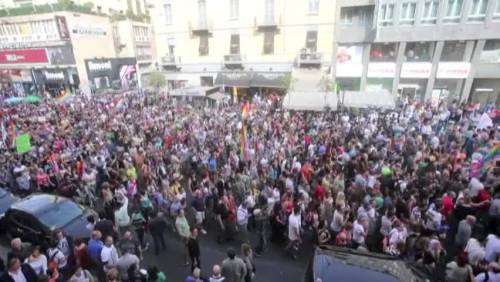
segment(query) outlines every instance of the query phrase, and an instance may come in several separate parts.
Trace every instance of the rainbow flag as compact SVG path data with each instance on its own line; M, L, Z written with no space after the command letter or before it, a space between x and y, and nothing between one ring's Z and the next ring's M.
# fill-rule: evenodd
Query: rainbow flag
M247 160L246 150L247 144L247 130L246 121L248 117L249 113L250 106L248 102L247 102L242 105L241 112L242 123L242 127L240 131L240 159L243 160Z
M492 147L488 153L483 159L481 162L481 166L480 169L481 175L482 175L486 174L491 167L493 167L493 162L500 157L500 143L497 143Z
M70 91L66 92L62 95L56 98L56 101L59 103L65 102L66 101L72 96L70 92L68 92Z

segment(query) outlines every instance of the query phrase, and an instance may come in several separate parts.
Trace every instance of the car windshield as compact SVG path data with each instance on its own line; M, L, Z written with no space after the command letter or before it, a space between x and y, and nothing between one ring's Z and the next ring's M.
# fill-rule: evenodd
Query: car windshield
M69 201L62 201L48 209L43 211L37 215L38 218L42 223L50 228L59 228L64 226L82 214L82 209L78 205L73 202Z

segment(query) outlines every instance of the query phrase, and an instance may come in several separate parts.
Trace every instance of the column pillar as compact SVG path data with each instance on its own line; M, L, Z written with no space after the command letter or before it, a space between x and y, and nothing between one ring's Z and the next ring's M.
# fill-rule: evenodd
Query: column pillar
M400 80L401 70L404 59L404 55L406 47L406 42L400 42L398 47L396 59L396 71L392 87L392 95L396 95L397 93L398 88Z
M481 53L483 49L486 42L486 40L478 40L476 44L476 47L472 55L470 71L468 76L465 81L460 97L460 101L463 102L468 101L474 79L476 67L479 62Z
M424 101L430 99L436 78L436 75L441 55L444 45L444 41L439 41L436 43L436 47L434 51L434 56L433 54L431 73L427 83L426 89L424 97Z
M363 47L362 65L363 65L362 75L360 81L360 91L365 91L366 86L367 82L367 78L368 66L370 54L371 44L364 44Z

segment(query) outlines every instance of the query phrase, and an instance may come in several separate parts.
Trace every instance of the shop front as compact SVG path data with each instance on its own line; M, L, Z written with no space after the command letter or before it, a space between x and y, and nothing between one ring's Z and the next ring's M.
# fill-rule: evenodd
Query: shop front
M34 84L31 70L27 69L0 69L0 91L2 96L18 96L34 94L36 89Z
M51 97L58 97L68 92L73 93L78 89L79 83L79 79L76 68L70 68L47 68L35 69L33 70L34 78L39 94L50 94Z

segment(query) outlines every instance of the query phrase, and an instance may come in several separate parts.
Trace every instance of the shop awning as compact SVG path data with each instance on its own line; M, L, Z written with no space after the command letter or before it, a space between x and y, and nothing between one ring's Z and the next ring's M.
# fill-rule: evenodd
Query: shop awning
M209 94L212 93L218 89L218 87L183 87L185 88L180 88L172 90L169 93L170 96L181 96L192 97L206 97L208 93Z
M209 98L216 101L223 101L225 99L230 98L230 95L225 94L220 92L218 92L208 95L208 99Z
M219 86L250 87L261 87L280 88L284 88L282 81L287 72L261 72L239 71L233 72L220 72L218 73L214 84Z
M291 110L304 111L324 111L327 107L332 110L335 110L337 107L337 95L332 92L300 92L294 91L286 94L283 100L282 104L283 108Z
M246 87L244 88L250 87L251 76L250 72L219 72L215 80L214 85L227 87L225 86L234 87Z
M345 91L345 93L340 93L341 102L343 98L343 106L353 108L366 108L373 107L387 109L395 109L395 101L394 97L390 92L386 91L369 92L361 91Z

